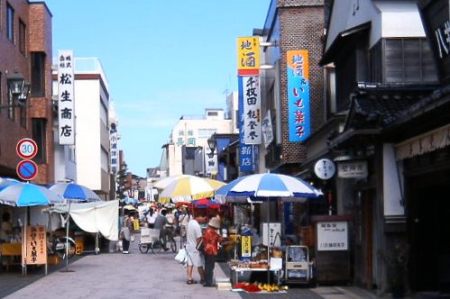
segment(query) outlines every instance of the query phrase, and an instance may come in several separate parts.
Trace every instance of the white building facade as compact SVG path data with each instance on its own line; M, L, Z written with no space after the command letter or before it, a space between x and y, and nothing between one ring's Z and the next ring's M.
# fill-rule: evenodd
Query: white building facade
M193 174L201 176L209 176L217 169L217 156L209 157L210 151L208 147L207 140L215 133L230 133L234 132L233 124L231 119L225 117L225 113L223 109L211 109L207 108L203 117L182 116L172 130L168 144L164 145L163 160L161 164L161 175L170 176L184 174Z

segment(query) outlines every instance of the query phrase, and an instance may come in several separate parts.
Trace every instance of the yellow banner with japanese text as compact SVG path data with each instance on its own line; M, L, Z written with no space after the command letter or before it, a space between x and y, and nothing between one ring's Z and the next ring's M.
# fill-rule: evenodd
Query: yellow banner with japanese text
M258 75L260 66L260 46L259 37L253 36L248 37L241 37L237 38L237 63L238 75L241 76Z

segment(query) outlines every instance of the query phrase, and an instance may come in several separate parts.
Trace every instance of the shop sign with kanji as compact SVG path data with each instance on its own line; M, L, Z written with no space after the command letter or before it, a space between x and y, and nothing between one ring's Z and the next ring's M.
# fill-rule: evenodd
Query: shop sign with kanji
M47 248L46 235L46 231L44 226L27 226L26 231L26 244L25 263L29 265L30 264L36 264L34 265L43 264L47 264Z
M241 37L237 38L237 65L238 75L240 76L259 75L260 59L260 46L259 37L253 36L248 37Z
M287 52L287 66L288 110L289 142L304 142L310 135L310 95L309 91L310 87L309 78L309 71L308 50L292 50Z
M244 144L261 144L262 138L262 131L261 102L260 91L259 76L251 76L249 77L242 77L242 88L240 89L240 93L242 89L243 105L243 128L242 126L244 140Z
M73 52L70 50L60 50L58 53L58 105L58 116L59 126L58 128L59 144L66 145L75 145L75 133L74 122L75 118L74 109L74 61Z

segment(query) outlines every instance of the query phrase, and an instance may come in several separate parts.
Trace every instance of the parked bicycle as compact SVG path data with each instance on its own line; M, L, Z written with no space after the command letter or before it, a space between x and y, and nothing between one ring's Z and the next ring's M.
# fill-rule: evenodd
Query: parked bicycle
M149 249L153 253L159 253L164 251L164 241L160 237L160 229L142 228L141 231L141 239L138 245L140 253L148 253ZM177 245L175 239L175 235L173 227L169 226L166 229L166 245L173 253L177 253Z

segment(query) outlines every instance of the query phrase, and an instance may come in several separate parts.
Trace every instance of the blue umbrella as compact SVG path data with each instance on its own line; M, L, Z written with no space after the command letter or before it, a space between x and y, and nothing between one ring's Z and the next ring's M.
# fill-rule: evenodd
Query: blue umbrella
M9 186L15 184L20 183L20 181L10 178L0 178L0 191Z
M308 183L298 178L282 174L268 173L262 173L239 177L228 184L220 188L216 191L215 198L222 202L245 202L249 199L265 200L273 198L278 198L289 199L302 202L309 198L317 198L323 195L321 191L315 188Z
M101 198L97 194L87 187L79 184L73 183L57 183L52 186L49 189L59 195L64 199L68 201L85 202L97 201L101 201Z
M19 182L10 185L4 188L0 193L0 203L7 205L20 207L41 206L46 206L51 204L58 203L62 202L62 198L55 193L42 186L37 185L32 183L23 183Z

